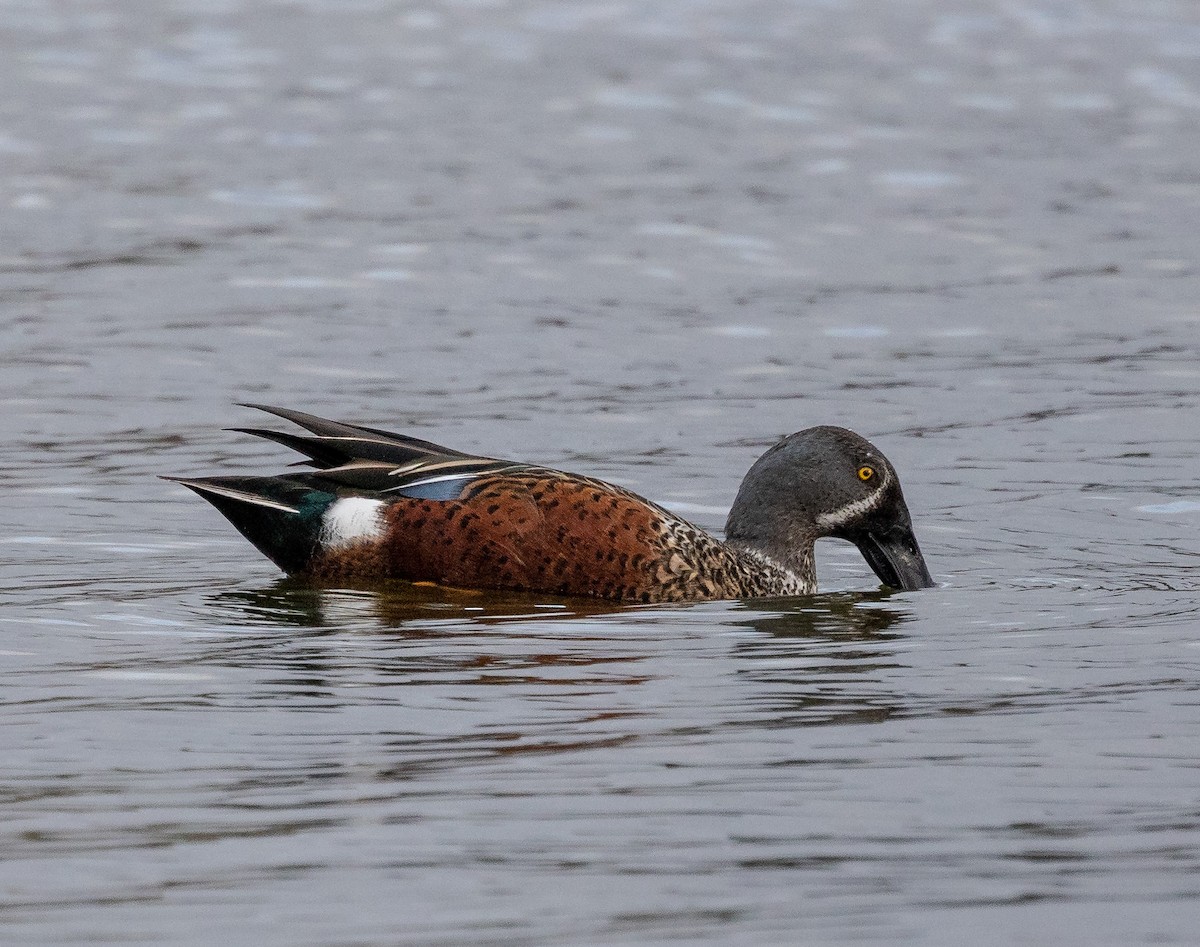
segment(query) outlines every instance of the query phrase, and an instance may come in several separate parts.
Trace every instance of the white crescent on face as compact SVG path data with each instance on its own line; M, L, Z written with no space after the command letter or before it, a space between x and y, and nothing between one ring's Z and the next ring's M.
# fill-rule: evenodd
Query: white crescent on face
M863 516L879 506L892 479L889 470L881 465L875 465L880 474L878 486L869 495L853 501L835 510L820 514L816 518L816 524L821 530L832 532Z

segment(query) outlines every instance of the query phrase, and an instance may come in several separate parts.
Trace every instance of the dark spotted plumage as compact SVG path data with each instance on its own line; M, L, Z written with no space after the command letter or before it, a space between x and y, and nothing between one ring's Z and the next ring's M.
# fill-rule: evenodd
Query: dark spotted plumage
M784 439L753 467L732 510L724 542L636 494L602 481L537 466L469 456L429 442L283 409L262 407L309 430L307 435L244 428L305 453L315 471L272 477L226 477L179 480L211 502L263 552L286 571L325 580L386 578L636 602L659 602L806 594L816 591L812 544L819 535L841 536L857 543L885 583L908 589L932 584L913 535L897 479L890 465L866 440L840 428L814 428ZM854 473L869 463L876 482L869 485Z
M742 597L766 594L799 594L806 590L797 578L751 555L725 546L690 524L615 486L546 469L527 467L505 473L478 476L457 500L396 499L383 510L385 528L379 542L318 553L306 571L323 579L367 575L409 579L428 579L455 586L503 588L646 602Z

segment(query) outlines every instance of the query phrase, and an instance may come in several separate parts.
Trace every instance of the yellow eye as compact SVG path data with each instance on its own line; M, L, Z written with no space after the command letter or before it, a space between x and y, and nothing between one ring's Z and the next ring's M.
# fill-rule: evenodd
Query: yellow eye
M872 467L864 465L859 468L857 472L859 479L865 482L871 480L875 473L874 469Z

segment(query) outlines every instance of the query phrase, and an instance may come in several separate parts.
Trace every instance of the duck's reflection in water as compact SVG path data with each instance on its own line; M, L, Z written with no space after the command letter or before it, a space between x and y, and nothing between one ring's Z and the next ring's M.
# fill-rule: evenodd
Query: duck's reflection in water
M888 719L906 708L892 684L907 644L901 628L909 618L902 601L885 594L841 593L808 597L677 606L624 606L585 599L560 599L402 583L360 588L319 588L289 579L266 587L218 594L212 604L259 630L274 624L272 635L248 635L240 658L254 662L264 660L291 674L291 685L312 697L350 681L362 688L410 688L421 685L455 688L463 702L496 699L471 688L507 686L529 691L531 700L545 702L551 694L565 711L574 694L591 716L660 713L675 719L681 710L663 705L672 697L702 700L701 687L714 687L711 710L728 720L785 726ZM280 644L279 624L299 632ZM633 697L621 693L632 685L650 691ZM608 695L596 701L597 689Z
M284 624L315 629L342 629L368 624L380 631L399 631L462 621L478 627L523 620L568 620L621 615L640 622L657 615L670 625L691 614L760 630L772 639L821 637L874 639L907 619L891 593L835 593L798 597L643 606L586 598L562 598L527 593L453 588L434 584L398 581L320 586L302 579L282 578L267 586L215 593L206 602L223 613L232 625Z
M620 618L630 607L586 599L558 600L499 592L481 592L399 582L359 587L322 588L286 578L264 588L223 592L209 598L213 610L224 612L229 626L246 625L246 635L223 639L227 657L290 671L310 696L323 686L330 688L351 681L356 688L429 687L454 688L462 701L491 699L470 689L480 685L547 686L564 695L571 688L610 687L643 682L647 674L636 672L636 665L656 656L650 637L633 634ZM595 619L616 618L615 624Z
M904 666L903 655L907 640L900 628L912 618L888 593L819 595L811 598L748 603L745 624L761 633L737 641L733 651L739 660L736 673L749 682L760 712L778 726L882 721L909 711L908 703L890 684L896 670ZM759 716L754 723L760 727L764 721Z
M365 625L382 632L416 631L434 625L444 629L460 622L473 627L530 619L571 619L629 611L628 605L583 598L561 598L488 590L459 589L427 583L411 583L402 581L372 582L325 587L301 579L283 578L266 587L217 593L209 600L235 623L260 627L266 622L313 628L365 630Z

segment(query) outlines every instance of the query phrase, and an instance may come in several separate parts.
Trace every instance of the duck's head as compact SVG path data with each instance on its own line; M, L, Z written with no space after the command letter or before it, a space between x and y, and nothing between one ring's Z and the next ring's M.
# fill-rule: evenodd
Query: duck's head
M812 546L816 538L833 537L854 542L883 584L908 591L934 585L919 548L895 469L877 448L861 436L842 428L821 425L785 437L758 460L745 477L727 521L726 538L731 543L759 551L799 572L812 573Z

